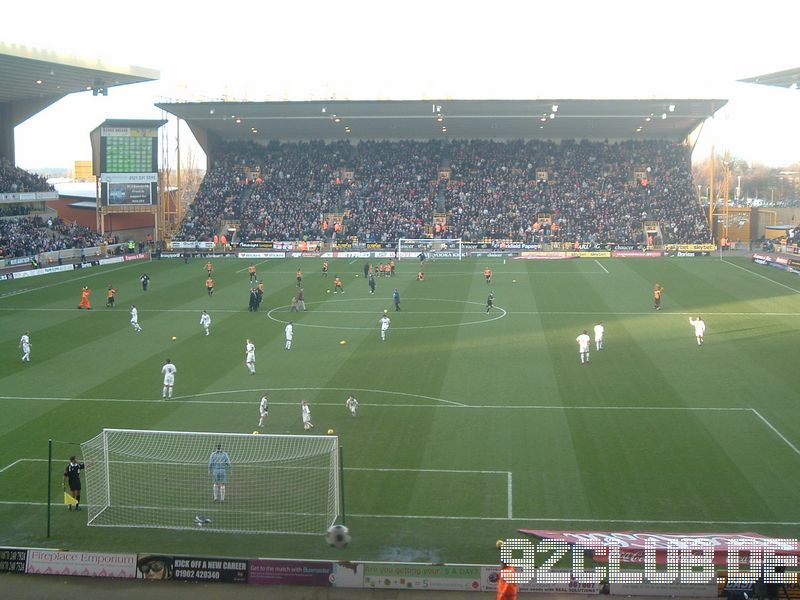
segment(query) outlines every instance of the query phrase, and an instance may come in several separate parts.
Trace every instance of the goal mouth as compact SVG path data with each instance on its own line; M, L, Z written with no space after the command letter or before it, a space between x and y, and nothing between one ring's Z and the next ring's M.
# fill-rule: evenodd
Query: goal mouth
M283 435L105 429L99 434L81 445L86 468L85 504L89 525L94 526L184 530L201 528L210 531L243 533L324 534L340 514L340 478L338 437L325 435Z

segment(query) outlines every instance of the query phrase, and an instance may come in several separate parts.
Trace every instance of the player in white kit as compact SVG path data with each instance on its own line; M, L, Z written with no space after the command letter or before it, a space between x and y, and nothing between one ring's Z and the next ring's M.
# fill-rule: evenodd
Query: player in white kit
M170 359L167 359L162 368L163 380L163 387L162 396L164 399L171 398L174 384L174 376L176 372L176 367L172 364Z
M311 420L311 412L309 407L307 401L303 400L301 403L301 405L303 428L307 431L314 427L314 426Z
M29 331L26 330L20 339L18 347L22 349L23 353L22 360L24 362L30 362L30 352L31 346L30 342Z
M138 322L138 310L135 305L131 305L130 316L130 322L133 328L137 332L141 332L142 329Z
M249 338L246 341L246 365L252 376L256 373L255 368L255 346Z
M209 330L211 323L211 318L209 314L204 310L201 316L200 323L204 330L207 337L210 333Z
M350 412L353 417L355 417L357 413L358 403L357 399L351 394L346 401L345 405Z
M584 331L575 339L579 346L579 352L580 356L581 364L588 364L590 361L589 355L590 349L591 339L586 330L582 330Z
M699 315L697 318L690 317L689 320L690 324L693 326L697 343L698 346L703 345L704 341L705 324L703 320Z
M292 321L289 321L285 328L285 350L291 350L291 348L293 337L293 325Z
M386 336L386 332L388 331L390 323L390 318L385 313L379 321L381 330L381 340L385 342Z
M603 348L603 342L604 328L603 324L600 322L594 326L594 334L596 350L599 351Z
M263 428L265 419L268 415L268 409L269 395L266 389L260 401L259 408L259 413L260 417L258 427Z

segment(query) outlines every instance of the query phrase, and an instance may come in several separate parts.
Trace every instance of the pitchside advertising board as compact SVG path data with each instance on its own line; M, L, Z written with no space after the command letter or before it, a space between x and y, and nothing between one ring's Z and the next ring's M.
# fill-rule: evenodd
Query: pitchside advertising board
M6 572L11 573L25 573L26 567L28 549L6 548L0 548L0 573Z
M151 205L157 202L158 145L156 128L115 127L100 127L101 178L101 202L106 206Z
M754 263L773 267L792 273L800 275L800 259L785 256L762 253L753 253L752 258Z
M137 579L174 580L201 582L246 583L248 579L248 561L244 559L218 558L208 557L189 557L139 554L137 558Z
M777 583L797 598L800 545L797 539L769 538L757 533L687 533L519 530L530 537L504 540L498 558L515 569L507 578L520 585L520 591L588 595L607 594L618 595L714 597L719 591L737 589L751 592L755 582ZM25 548L0 548L0 572L137 579L254 584L386 589L495 591L499 577L498 566L404 563L358 563L347 561L268 559L68 551Z
M136 577L136 554L82 552L27 549L25 573L30 574L61 575L129 579Z

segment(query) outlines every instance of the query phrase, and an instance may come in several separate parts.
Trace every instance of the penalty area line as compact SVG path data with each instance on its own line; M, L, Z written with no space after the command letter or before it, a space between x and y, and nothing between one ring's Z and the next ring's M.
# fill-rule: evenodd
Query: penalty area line
M510 479L511 473L507 471L499 470L450 469L416 468L365 467L345 467L345 471L380 472L391 473L395 472L400 473L437 473L458 474L507 475ZM0 469L0 474L22 462L47 462L48 459L38 458L21 458ZM140 464L130 462L122 461L125 464ZM121 461L113 461L118 463Z
M725 259L719 259L724 263L739 269L768 281L774 284L782 287L796 293L800 293L800 290L772 279L754 271L731 262Z
M798 455L800 456L800 449L792 443L773 425L765 418L754 408L749 409L755 414L758 419L759 419L782 440L786 444Z
M679 520L624 519L539 517L516 517L510 518L506 516L500 517L474 516L442 515L408 515L348 513L347 517L354 518L372 519L429 520L471 521L496 521L539 522L572 523L621 524L629 524L646 525L650 524L667 525L731 525L750 526L754 525L795 526L800 526L800 522L792 521L757 521L703 520ZM47 502L23 501L8 501L0 500L0 505L11 506L46 506Z
M507 475L507 516L508 520L513 518L513 493L512 476L512 472L508 470Z
M494 470L481 470L459 469L434 469L412 468L398 468L344 467L344 470L349 471L392 472L446 473L459 474L503 474L510 475L508 471Z

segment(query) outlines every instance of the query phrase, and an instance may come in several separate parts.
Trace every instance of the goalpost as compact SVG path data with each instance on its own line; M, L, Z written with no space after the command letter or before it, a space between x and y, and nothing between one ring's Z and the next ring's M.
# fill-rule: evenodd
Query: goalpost
M461 260L463 256L462 249L462 238L427 238L421 239L401 238L398 240L397 255L398 258L417 258L421 254L425 254L426 258L439 258L456 259Z
M86 470L85 506L89 525L98 526L177 529L204 528L215 532L322 534L335 522L340 511L340 478L338 440L336 436L302 435L270 435L105 429L99 435L81 444ZM229 456L230 468L225 465L209 458L218 448ZM215 498L214 474L218 485L225 485L224 500Z

